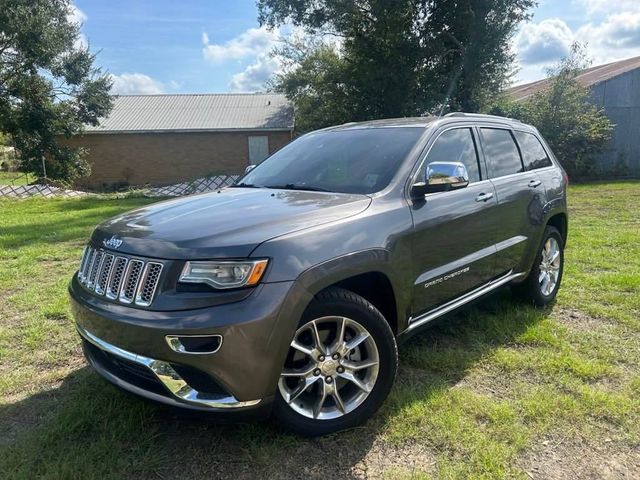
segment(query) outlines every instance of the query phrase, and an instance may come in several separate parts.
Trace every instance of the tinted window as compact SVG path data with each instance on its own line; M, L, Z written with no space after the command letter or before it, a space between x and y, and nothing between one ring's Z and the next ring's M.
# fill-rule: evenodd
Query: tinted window
M448 130L438 137L430 150L425 163L427 165L432 162L461 162L466 166L469 176L470 182L479 181L480 175L477 152L471 130L467 128Z
M520 145L523 157L524 165L526 170L532 170L547 167L552 165L552 163L541 143L535 136L529 133L521 132L515 132L516 137Z
M374 193L386 187L398 170L401 164L417 141L424 132L424 128L410 127L393 127L327 131L308 134L292 142L268 158L240 180L240 182L261 187L297 188L348 193Z
M513 136L509 130L499 129L481 128L483 145L490 176L493 178L512 174L522 172L523 168L519 152Z

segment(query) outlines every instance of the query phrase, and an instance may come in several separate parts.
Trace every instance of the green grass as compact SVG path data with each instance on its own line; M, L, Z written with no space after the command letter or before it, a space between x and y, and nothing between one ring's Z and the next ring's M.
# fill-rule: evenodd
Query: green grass
M506 291L443 321L400 347L400 374L392 394L379 413L362 428L320 439L303 439L281 432L271 423L221 425L209 417L180 413L129 396L100 380L83 362L66 299L66 284L78 264L80 252L94 225L106 217L150 202L144 199L97 199L0 201L0 428L0 478L107 478L140 477L275 478L376 476L384 478L526 478L567 477L640 476L640 293L640 182L622 182L609 184L576 185L570 188L570 233L563 286L555 306L543 312L514 302Z
M0 172L0 185L9 185L16 186L25 185L34 180L34 176L27 176L20 172Z

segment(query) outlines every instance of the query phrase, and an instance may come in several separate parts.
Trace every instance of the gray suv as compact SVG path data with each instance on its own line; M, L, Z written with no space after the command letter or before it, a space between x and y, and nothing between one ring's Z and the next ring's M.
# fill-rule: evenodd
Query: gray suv
M562 278L564 246L567 238L566 175L542 137L533 127L505 118L457 113L438 118L397 119L348 124L305 134L250 170L233 186L214 192L161 202L110 219L96 227L69 288L74 315L88 361L99 374L127 391L170 405L211 412L274 414L281 424L303 435L320 435L361 424L379 408L392 387L398 364L397 341L436 319L503 286L540 307L554 300Z

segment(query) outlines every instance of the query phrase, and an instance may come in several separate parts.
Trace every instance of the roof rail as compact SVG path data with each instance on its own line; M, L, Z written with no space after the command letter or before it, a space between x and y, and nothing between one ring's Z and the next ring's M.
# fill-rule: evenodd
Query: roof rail
M517 122L522 123L520 120L512 118L486 114L469 113L459 112L452 112L444 115L446 117L468 117L475 118L498 119L504 119Z

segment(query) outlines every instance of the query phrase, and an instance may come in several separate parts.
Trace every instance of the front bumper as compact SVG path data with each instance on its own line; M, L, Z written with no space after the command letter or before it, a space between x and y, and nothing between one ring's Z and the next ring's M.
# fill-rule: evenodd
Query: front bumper
M296 293L292 282L259 285L252 294L242 301L200 309L179 311L151 311L115 304L92 294L82 287L74 276L69 286L71 305L77 328L83 340L86 357L97 372L112 382L129 391L161 402L195 409L228 411L232 409L249 410L269 403L275 393L279 376L301 312L300 305L307 305L306 293ZM220 335L223 339L222 345L215 353L191 354L173 350L166 341L167 335Z
M182 406L187 405L208 410L213 409L236 409L256 406L262 400L239 401L231 395L217 394L209 392L200 392L188 384L173 367L170 363L136 354L120 348L100 339L77 324L77 331L85 341L102 351L99 355L93 348L85 344L84 349L86 357L94 369L108 380L127 391L164 403L175 406ZM129 374L138 380L127 381L126 367L121 366L125 361L149 370L153 376L146 376L138 370L138 374L131 373L136 371L129 366ZM159 391L153 387L154 377L167 391Z

